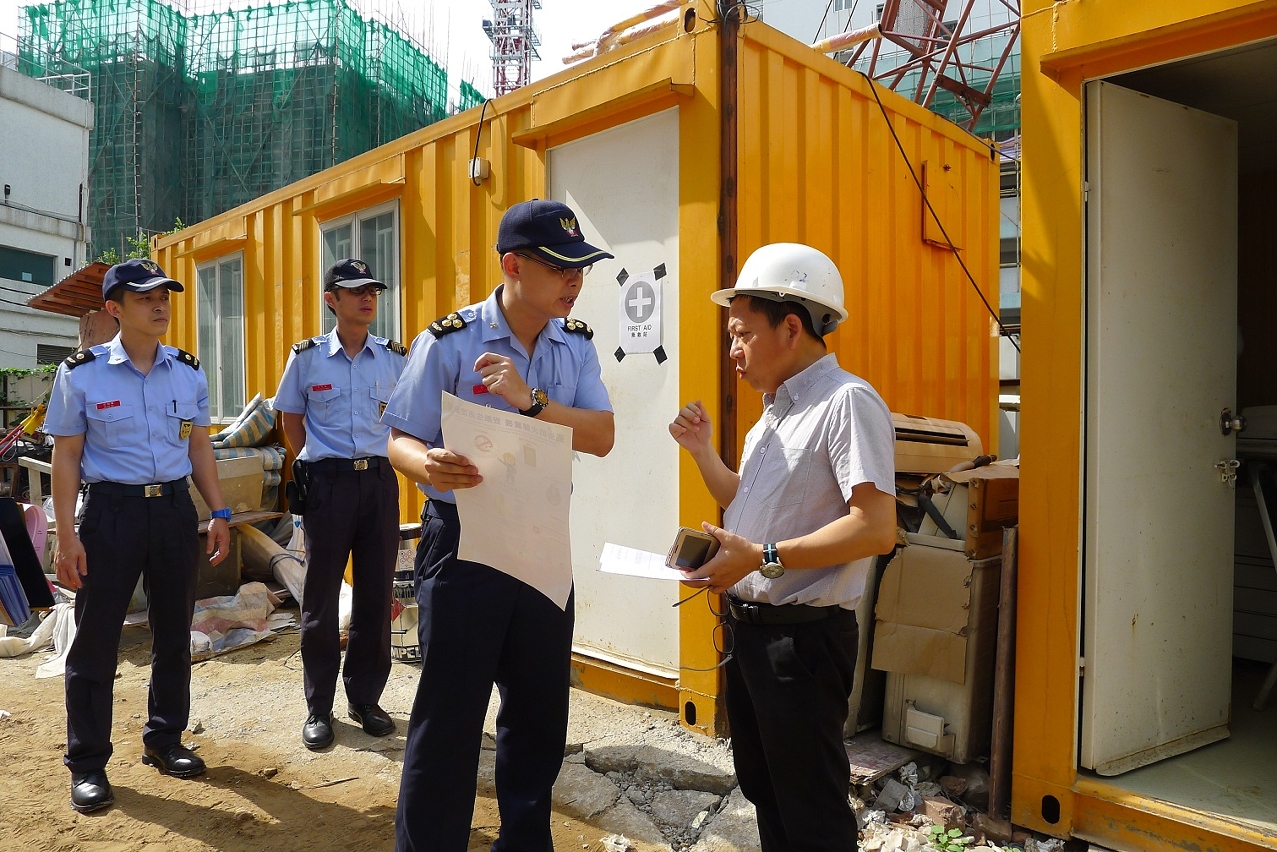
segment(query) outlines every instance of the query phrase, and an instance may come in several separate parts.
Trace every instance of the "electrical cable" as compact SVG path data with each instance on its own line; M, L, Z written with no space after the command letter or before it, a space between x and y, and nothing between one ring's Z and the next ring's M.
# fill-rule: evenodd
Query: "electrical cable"
M1009 340L1018 353L1021 347L1012 334L1002 322L998 314L991 305L962 258L927 196L920 179L909 158L882 101L877 92L877 85L866 73L857 71L868 83L872 94L911 176L919 191L924 205L931 214L940 230L945 242L983 304L997 326L1001 335Z
M473 155L471 159L472 164L477 161L482 131L483 122L487 107L491 100L485 98L482 107L476 130L476 135ZM477 175L471 175L472 184L477 187L481 185L482 181Z

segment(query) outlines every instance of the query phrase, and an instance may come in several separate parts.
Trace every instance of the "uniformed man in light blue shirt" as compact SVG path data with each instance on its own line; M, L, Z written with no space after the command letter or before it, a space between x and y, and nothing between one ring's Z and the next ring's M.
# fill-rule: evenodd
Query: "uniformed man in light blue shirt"
M111 722L118 644L124 616L140 574L145 584L152 641L152 672L147 722L143 728L143 761L174 777L190 777L204 772L204 762L180 742L189 717L191 664L190 637L198 567L198 520L186 477L190 475L212 513L208 533L208 551L215 566L228 553L230 509L224 506L207 426L210 422L206 378L194 356L159 342L170 324L170 292L184 289L150 260L129 260L108 269L102 285L106 311L119 322L120 333L109 342L74 353L57 370L43 430L54 437L52 488L57 531L56 567L59 583L74 591L77 633L66 660L67 749L64 762L72 772L71 805L83 813L107 807L115 800L104 769L112 753ZM76 504L82 481L87 494L77 532Z
M297 455L290 494L305 499L292 501L291 510L302 515L306 541L306 577L302 595L301 648L308 715L302 730L303 743L314 751L334 743L332 711L341 656L338 631L338 607L343 573L349 557L352 566L353 602L343 679L350 717L372 736L386 736L395 730L394 722L378 704L391 669L390 633L393 575L399 540L398 480L385 455L389 430L379 419L404 367L406 350L400 343L368 333L376 317L379 297L386 288L360 259L345 259L326 271L324 301L337 320L330 333L294 344L275 401L289 445Z
M437 320L414 342L408 365L382 419L391 426L390 457L396 468L418 483L427 497L416 567L422 673L410 721L396 821L397 851L464 852L468 846L483 722L494 682L502 695L497 724L496 779L502 825L494 850L550 850L551 790L562 763L566 737L574 604L570 598L565 612L540 592L493 567L456 558L461 530L453 490L477 485L481 478L467 457L444 446L439 423L442 391L494 408L572 427L574 449L603 457L615 440L613 416L589 326L568 318L591 264L613 256L583 241L575 213L562 203L536 200L511 206L500 223L497 246L504 281L488 299Z

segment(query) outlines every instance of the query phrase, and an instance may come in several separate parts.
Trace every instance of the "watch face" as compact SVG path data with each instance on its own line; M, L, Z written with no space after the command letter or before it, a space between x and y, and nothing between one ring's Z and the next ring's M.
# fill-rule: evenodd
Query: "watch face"
M534 404L544 406L548 404L548 396L544 390L539 388L537 388L532 391L533 400Z
M760 567L759 571L765 578L772 579L778 578L784 574L785 570L782 564L777 562L773 563L765 563Z

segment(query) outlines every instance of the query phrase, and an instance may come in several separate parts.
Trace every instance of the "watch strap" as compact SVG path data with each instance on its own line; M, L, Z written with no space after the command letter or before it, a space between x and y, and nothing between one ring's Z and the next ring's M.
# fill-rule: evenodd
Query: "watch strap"
M763 564L769 564L774 563L778 564L780 561L776 543L766 543L763 549Z
M224 507L210 512L210 518L218 518L229 521L232 515L232 510L228 507Z
M535 417L545 409L548 404L548 396L543 389L536 388L532 388L531 392L533 403L529 408L519 410L519 414L530 417Z

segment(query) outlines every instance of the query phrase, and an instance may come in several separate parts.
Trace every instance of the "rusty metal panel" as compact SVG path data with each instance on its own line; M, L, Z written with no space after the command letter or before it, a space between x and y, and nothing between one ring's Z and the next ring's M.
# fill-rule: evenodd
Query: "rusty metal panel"
M948 122L885 89L878 92L887 112L885 118L863 76L762 25L748 25L741 48L740 121L739 256L742 260L759 245L781 241L807 242L828 254L843 272L849 318L828 341L843 367L871 381L894 411L960 421L972 426L986 446L997 446L997 326L951 250L926 239L938 230L924 218L923 196L909 168L920 178L924 163L931 178L933 205L944 229L991 306L998 306L998 165L988 145ZM741 436L758 416L760 400L746 391L737 408ZM903 143L907 164L888 129L888 118Z

